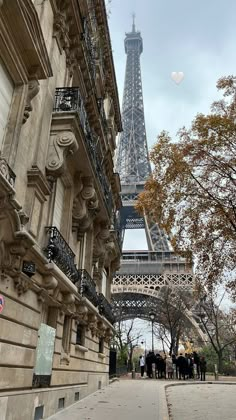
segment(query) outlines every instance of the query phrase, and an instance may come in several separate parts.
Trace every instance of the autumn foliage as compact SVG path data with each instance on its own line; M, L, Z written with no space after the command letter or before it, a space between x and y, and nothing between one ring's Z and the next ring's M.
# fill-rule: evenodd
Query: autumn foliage
M233 292L236 296L236 281L235 277L236 257L236 77L231 76L218 80L217 87L223 94L223 99L212 104L210 115L198 114L194 120L190 129L182 128L178 134L178 142L172 142L167 132L163 131L158 137L158 140L150 155L154 168L152 178L147 181L145 191L140 195L137 205L138 210L154 218L166 231L171 238L172 245L177 252L185 250L193 253L195 265L196 278L209 284L216 284L226 279Z

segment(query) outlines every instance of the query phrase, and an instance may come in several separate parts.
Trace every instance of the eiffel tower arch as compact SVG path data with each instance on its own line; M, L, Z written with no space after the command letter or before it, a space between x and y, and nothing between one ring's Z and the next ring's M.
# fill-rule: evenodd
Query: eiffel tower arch
M116 158L116 171L120 174L122 207L120 213L121 233L121 241L123 245L125 231L131 229L145 229L148 251L123 251L120 269L114 276L111 290L114 314L121 319L139 318L148 319L150 311L156 311L156 318L158 322L158 308L162 303L160 297L160 292L163 287L170 287L174 290L180 290L193 291L194 283L192 267L185 258L175 255L172 249L166 234L155 222L144 217L137 213L135 209L135 202L138 196L144 189L144 185L151 173L151 167L149 158L145 124L140 58L143 48L143 42L140 31L136 31L135 24L133 19L132 31L126 34L124 44L127 57L122 109L122 120L123 130L118 139ZM185 315L201 339L204 340L205 336L195 318L193 313L186 310Z

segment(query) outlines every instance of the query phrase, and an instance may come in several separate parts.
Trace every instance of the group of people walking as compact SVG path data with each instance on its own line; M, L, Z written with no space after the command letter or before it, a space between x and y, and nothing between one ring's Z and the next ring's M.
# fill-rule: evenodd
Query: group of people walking
M207 366L206 361L204 356L199 356L197 352L193 352L192 354L187 354L187 352L184 356L181 352L177 358L175 355L169 356L161 356L158 352L156 355L151 351L147 354L145 362L144 356L140 356L139 362L141 370L141 377L144 377L145 365L146 365L147 376L152 379L154 374L154 377L160 379L164 378L171 379L177 379L181 380L190 379L198 379L202 381L205 381L206 370Z

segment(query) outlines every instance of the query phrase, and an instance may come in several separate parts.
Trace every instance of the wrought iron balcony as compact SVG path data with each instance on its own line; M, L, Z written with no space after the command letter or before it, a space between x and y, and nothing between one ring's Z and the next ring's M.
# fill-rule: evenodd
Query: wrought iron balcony
M102 162L102 156L99 150L98 145L98 138L91 129L88 119L87 115L81 95L78 88L74 87L70 88L57 88L55 96L55 103L53 111L56 112L78 112L80 122L84 132L87 151L90 157L96 176L99 181L104 197L108 212L111 214L112 208L112 195L110 190L109 183L103 169Z
M98 306L99 302L98 295L96 291L96 285L95 283L89 274L85 269L80 269L78 271L80 278L80 289L79 291L82 296L84 296L89 299L94 306Z
M76 87L71 88L69 87L63 87L61 88L57 88L55 92L55 101L54 105L53 112L78 112L81 124L83 129L85 129L86 124L87 116L82 97L78 88Z
M113 313L112 306L105 297L102 293L99 293L99 310L100 314L104 316L111 324L114 324L115 322L115 317Z
M4 158L0 158L0 176L2 176L14 189L16 175L14 173L10 167L7 163L7 162Z
M46 227L47 232L49 236L48 244L44 251L50 263L53 261L70 280L74 283L78 282L80 280L80 276L74 262L75 255L70 247L58 230L55 226Z
M82 19L83 23L83 29L82 38L85 42L86 48L88 53L87 55L87 59L88 63L89 71L93 80L95 80L96 74L95 54L95 49L94 44L90 35L89 24L88 26L88 21L85 17Z

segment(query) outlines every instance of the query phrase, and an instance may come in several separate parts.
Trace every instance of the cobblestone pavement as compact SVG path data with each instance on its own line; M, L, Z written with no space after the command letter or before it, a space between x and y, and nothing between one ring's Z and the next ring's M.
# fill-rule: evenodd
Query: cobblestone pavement
M232 384L223 384L219 383L215 384L209 384L205 383L201 384L196 384L186 383L186 385L170 386L166 388L166 393L171 420L236 420L236 385Z
M142 379L144 380L122 380L114 382L109 386L83 399L79 402L49 418L51 420L137 420L168 420L165 397L164 390L164 386L158 381Z

